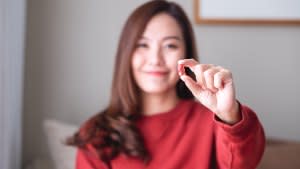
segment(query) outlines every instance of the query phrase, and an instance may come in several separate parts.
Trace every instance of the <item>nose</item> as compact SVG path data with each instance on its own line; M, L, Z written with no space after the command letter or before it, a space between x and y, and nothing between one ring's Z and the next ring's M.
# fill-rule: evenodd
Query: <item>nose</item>
M162 65L164 61L163 52L161 48L159 47L153 47L150 54L149 59L149 63L152 65Z

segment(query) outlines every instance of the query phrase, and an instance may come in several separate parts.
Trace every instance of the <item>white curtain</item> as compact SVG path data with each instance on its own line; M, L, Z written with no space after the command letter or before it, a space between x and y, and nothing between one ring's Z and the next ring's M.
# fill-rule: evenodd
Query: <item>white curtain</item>
M22 102L23 74L24 39L25 29L25 9L26 5L25 0L0 0L0 169L21 169L21 136L22 126L21 122Z

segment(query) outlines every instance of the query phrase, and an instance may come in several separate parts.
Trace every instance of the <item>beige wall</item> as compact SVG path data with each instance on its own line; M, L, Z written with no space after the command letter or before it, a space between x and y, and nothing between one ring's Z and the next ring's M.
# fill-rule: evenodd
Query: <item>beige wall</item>
M28 0L28 11L25 84L24 124L23 161L27 162L37 156L47 156L45 142L41 127L42 121L47 118L56 118L70 123L79 124L106 105L109 97L115 51L120 30L126 18L133 9L144 1L140 0L131 0L127 1L117 0L104 1L94 0ZM219 64L232 70L235 78L239 99L254 109L264 125L267 135L294 140L300 140L300 126L298 122L300 118L299 102L300 90L299 68L300 58L300 26L259 26L255 25L249 26L244 25L236 26L204 26L194 25L201 61L205 63ZM192 19L193 0L177 0L185 9Z

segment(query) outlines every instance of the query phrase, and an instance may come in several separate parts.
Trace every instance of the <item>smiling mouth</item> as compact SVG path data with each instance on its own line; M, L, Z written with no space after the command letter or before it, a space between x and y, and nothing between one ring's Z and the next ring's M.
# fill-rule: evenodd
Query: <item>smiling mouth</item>
M144 73L146 73L146 74L154 76L164 76L168 73L167 72L155 71L149 71Z

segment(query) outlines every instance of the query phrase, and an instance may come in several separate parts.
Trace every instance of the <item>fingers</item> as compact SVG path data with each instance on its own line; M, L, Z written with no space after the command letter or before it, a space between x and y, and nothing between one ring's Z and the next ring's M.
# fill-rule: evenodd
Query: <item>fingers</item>
M188 67L192 69L192 67L197 66L195 65L199 64L196 60L192 59L181 59L183 60L179 60L178 63L180 65L185 65L183 66Z
M208 69L203 72L203 85L205 89L208 89L214 92L217 92L218 88L217 85L216 87L214 81L218 79L215 78L215 76L220 70L220 69L216 67L212 67Z
M203 89L207 89L209 85L210 87L211 85L207 83L212 81L210 80L213 80L214 79L210 77L214 72L216 70L212 69L214 65L208 64L196 64L198 65L194 66L194 70L193 71L196 77L196 79L198 83ZM210 79L207 79L208 78Z
M178 63L178 72L180 76L183 75L187 74L185 72L185 71L184 67L188 67L193 71L195 70L193 69L194 67L195 66L199 63L193 59L182 59L184 60L179 60Z
M225 85L231 83L232 83L233 79L232 81L232 74L229 70L225 69L222 69L214 75L214 85L217 89L221 89L224 88Z
M188 83L185 82L186 84L191 90L196 88L195 85L198 85L197 90L203 89L205 90L209 90L212 92L216 92L224 87L224 85L230 82L232 82L232 75L230 71L219 66L217 66L210 64L200 64L196 61L192 59L184 59L179 61L178 60L179 74L181 76L185 75L184 76L185 79L187 79L184 71L184 67L189 67L194 73L196 77L196 82L191 78L188 79ZM194 83L189 82L192 80Z
M181 77L181 78L184 82L188 88L192 93L193 95L197 96L200 91L201 91L201 87L190 77L186 75L183 75L179 77Z

